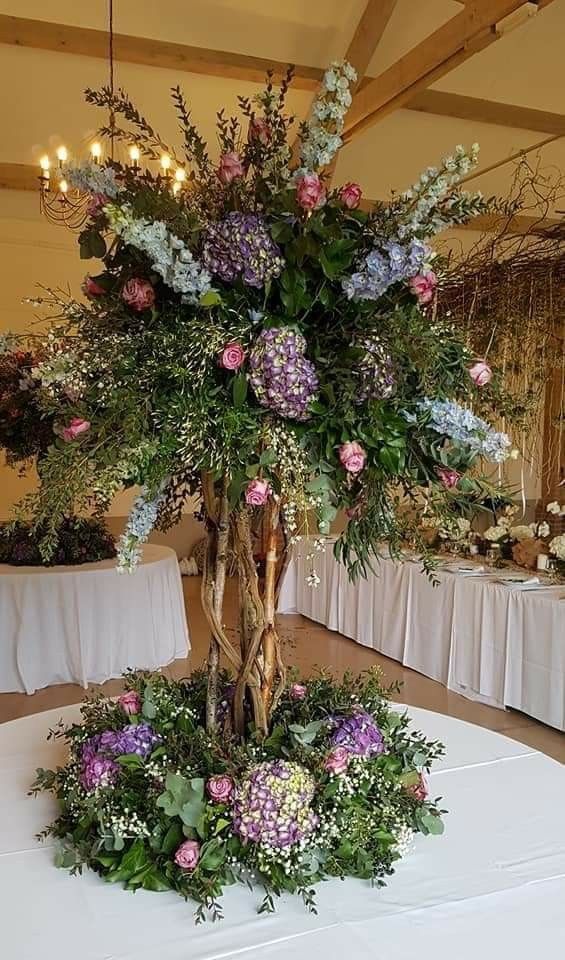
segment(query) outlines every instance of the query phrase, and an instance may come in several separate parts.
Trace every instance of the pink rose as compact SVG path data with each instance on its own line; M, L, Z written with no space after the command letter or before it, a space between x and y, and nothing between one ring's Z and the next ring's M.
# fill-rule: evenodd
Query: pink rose
M125 284L122 290L122 298L127 305L138 312L151 308L155 302L155 294L154 289L150 282L139 278L131 278Z
M357 184L352 182L348 182L343 186L339 192L339 198L347 209L356 209L359 205L362 195L361 187Z
M488 364L483 359L474 363L469 369L469 374L476 386L480 387L484 386L490 382L493 375L492 370Z
M307 689L305 685L297 683L293 683L290 688L289 694L291 699L299 701L304 699L306 697Z
M352 474L356 474L362 471L365 465L366 459L366 453L361 445L355 441L342 444L339 449L339 458L340 462L347 472Z
M245 357L245 352L242 346L237 342L230 342L223 349L218 363L225 369L233 371L239 369L243 364Z
M459 472L448 468L438 467L436 472L441 482L447 489L451 489L457 486L461 475Z
M91 277L86 275L82 287L82 289L86 296L91 298L101 296L105 294L106 290Z
M271 138L271 132L269 124L266 119L258 117L251 117L249 122L248 133L248 142L257 141L264 145L268 144Z
M206 785L206 789L211 800L216 803L226 803L229 799L233 791L233 781L228 775L217 775L208 779Z
M326 193L325 189L318 175L314 174L305 174L298 178L296 182L296 194L299 205L306 210L312 210L323 205Z
M255 506L263 506L267 501L271 492L269 484L267 481L259 479L253 479L247 486L245 493L245 500L248 505Z
M186 840L177 848L174 859L175 863L182 869L191 871L195 869L198 863L200 852L200 846L198 842L194 840Z
M329 772L338 775L345 773L348 767L350 756L348 751L345 747L339 746L332 749L324 761L324 768Z
M428 780L424 772L420 772L418 783L409 787L408 790L417 800L422 802L426 800L429 794L429 787Z
M225 184L230 184L235 178L245 177L245 170L239 156L236 152L229 152L221 155L217 173L220 180Z
M91 425L89 421L77 417L72 418L68 426L64 427L61 433L62 437L67 442L73 441L82 434L88 431Z
M87 207L87 212L88 216L93 217L97 216L109 201L108 197L102 193L93 193L90 198Z
M136 715L140 713L142 708L142 704L141 699L137 692L133 691L128 691L120 696L117 701L122 710L128 715Z
M433 298L437 284L437 276L433 271L429 270L410 279L409 285L412 292L417 298L419 303L423 305L429 303Z

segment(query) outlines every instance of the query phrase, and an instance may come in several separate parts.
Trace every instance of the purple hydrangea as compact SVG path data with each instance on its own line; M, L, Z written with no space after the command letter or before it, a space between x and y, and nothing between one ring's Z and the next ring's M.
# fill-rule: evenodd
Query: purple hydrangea
M351 754L368 758L382 753L385 749L383 737L372 716L360 709L354 711L351 715L334 717L332 722L333 730L331 741L333 745L343 747Z
M233 809L233 829L245 841L251 841L276 849L286 848L298 843L312 832L318 824L318 818L311 808L315 790L315 783L309 772L297 763L279 760L259 763L252 768L235 791Z
M80 781L83 788L89 792L101 787L111 786L115 783L120 769L118 764L113 760L96 753L87 759L83 758L80 776Z
M144 723L126 727L120 730L107 730L88 739L81 747L81 766L80 781L85 790L92 790L100 786L107 786L114 783L119 771L119 765L114 762L114 758L127 754L135 754L144 758L148 756L154 748L162 739L149 724Z
M430 259L431 249L421 240L414 238L410 242L404 244L392 241L385 243L382 249L374 249L363 260L358 271L343 281L343 289L349 299L378 300L391 285L408 279L420 273Z
M223 220L209 225L205 234L202 259L206 268L226 282L233 282L240 274L246 285L253 287L262 287L270 280L280 275L284 265L284 261L279 248L270 235L263 219L259 215L230 212Z
M315 396L319 383L314 366L304 355L306 348L306 342L303 336L287 327L264 329L259 335L249 357L250 375L250 383L260 404L273 410L283 417L302 421L310 418L308 407Z
M395 388L394 366L390 354L378 336L372 336L363 340L360 345L366 351L359 364L359 390L357 396L357 402L362 402L368 399L385 399L391 396Z

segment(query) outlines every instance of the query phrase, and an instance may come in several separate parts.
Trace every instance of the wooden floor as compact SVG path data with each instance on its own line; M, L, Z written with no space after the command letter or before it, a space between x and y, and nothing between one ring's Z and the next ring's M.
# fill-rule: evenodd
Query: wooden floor
M541 751L565 763L565 735L515 711L503 711L474 703L446 690L443 686L379 654L298 615L284 615L279 618L279 628L284 645L286 663L295 665L305 677L318 667L323 666L338 675L348 669L358 671L377 664L381 666L388 681L400 681L403 685L401 692L395 699L462 719L492 729ZM0 694L0 723L29 714L77 702L83 698L85 691L79 686L68 684L44 689L31 696L23 694ZM179 678L187 675L191 669L202 664L206 655L208 633L199 600L200 580L196 578L183 578L192 647L189 658L175 662L164 670L168 675ZM227 589L226 624L231 631L235 622L235 584L230 582ZM122 683L117 680L102 685L108 695L119 693Z

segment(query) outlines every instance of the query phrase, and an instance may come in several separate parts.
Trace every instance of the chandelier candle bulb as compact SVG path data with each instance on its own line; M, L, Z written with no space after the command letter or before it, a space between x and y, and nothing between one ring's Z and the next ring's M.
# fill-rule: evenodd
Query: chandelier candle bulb
M168 177L171 165L171 157L167 154L163 154L161 157L160 163L164 176Z
M66 195L68 191L68 184L66 180L62 179L59 183L59 192L64 195Z
M102 152L102 148L100 142L94 142L91 146L91 155L94 163L99 163L101 158Z
M57 153L56 153L59 164L61 167L67 161L68 157L68 152L65 146L61 146L57 149Z
M129 156L132 163L133 168L136 169L138 165L138 162L140 158L140 151L138 147L133 144L129 149Z

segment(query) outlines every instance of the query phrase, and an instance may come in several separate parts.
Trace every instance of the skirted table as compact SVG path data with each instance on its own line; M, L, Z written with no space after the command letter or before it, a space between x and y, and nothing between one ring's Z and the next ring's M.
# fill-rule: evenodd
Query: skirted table
M115 559L75 566L61 566L53 568L0 566L0 691L33 693L37 689L60 683L77 683L83 686L122 676L127 669L154 669L188 654L189 642L181 579L175 552L167 547L146 545L142 561L134 574L118 574Z
M0 887L2 956L9 960L173 960L309 960L313 958L361 960L466 960L562 956L565 937L565 822L562 799L565 792L565 767L528 747L481 728L421 709L407 708L414 723L426 736L443 741L448 751L431 774L431 791L448 811L444 836L420 838L382 890L353 879L323 883L317 889L318 915L308 914L300 898L283 897L274 915L256 915L264 893L261 887L250 892L243 884L227 888L223 901L225 920L194 926L193 905L172 893L126 892L86 870L75 878L53 866L53 838L44 846L33 838L57 813L52 795L26 796L37 767L52 768L64 759L64 744L45 740L46 731L60 720L73 722L79 714L75 706L0 724Z
M306 542L300 543L288 568L279 603L279 613L298 612L433 679L468 698L497 707L513 707L560 730L565 730L565 585L526 590L495 582L498 571L486 571L483 577L466 576L441 570L436 573L440 583L434 587L417 562L396 563L384 555L374 574L352 583L345 568L334 559L330 540L324 553L315 553L315 563L321 582L315 589L305 583L311 565L307 558L314 548Z

